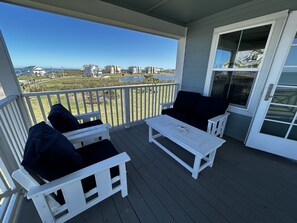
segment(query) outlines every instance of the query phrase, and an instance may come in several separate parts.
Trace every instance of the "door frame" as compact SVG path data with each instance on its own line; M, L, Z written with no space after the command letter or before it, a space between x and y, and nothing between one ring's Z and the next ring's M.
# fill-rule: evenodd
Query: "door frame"
M297 11L292 11L289 15L287 22L281 36L281 38L276 51L268 76L263 93L256 111L255 115L252 120L247 136L246 145L250 147L268 152L297 160L297 153L292 148L297 145L296 141L288 139L282 139L287 141L285 146L279 137L278 137L260 133L261 128L265 117L271 103L272 99L271 95L274 95L275 90L283 69L285 63L294 38L296 34L297 30ZM270 84L273 84L273 87L270 96L269 100L264 100ZM272 144L275 147L271 147ZM286 149L283 148L286 146Z

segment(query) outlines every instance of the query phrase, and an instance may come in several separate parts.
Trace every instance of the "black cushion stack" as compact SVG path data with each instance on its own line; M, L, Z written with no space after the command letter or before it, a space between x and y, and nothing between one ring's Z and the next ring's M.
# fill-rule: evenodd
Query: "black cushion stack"
M79 123L76 118L76 117L71 114L62 104L59 103L52 106L48 118L52 126L57 130L62 133L71 131L84 128L93 126L103 124L101 120L100 119L82 123Z
M208 120L209 119L219 115L224 114L228 106L228 102L226 100L218 98L206 97L198 93L192 92L183 91L179 91L176 99L172 108L162 110L162 115L168 115L181 121L191 125L195 127L205 131L207 130Z
M62 133L75 130L80 129L80 127L79 123L75 117L61 104L56 104L51 107L51 110L48 116L48 118L53 127L57 130Z

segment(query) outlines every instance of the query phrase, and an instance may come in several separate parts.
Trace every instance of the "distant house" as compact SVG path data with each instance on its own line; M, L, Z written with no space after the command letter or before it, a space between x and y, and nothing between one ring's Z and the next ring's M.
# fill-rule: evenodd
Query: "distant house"
M121 69L120 66L112 65L107 65L105 68L106 73L113 74L117 73L121 73Z
M149 66L150 67L145 67L145 73L150 73L155 74L156 73L160 73L160 70L162 69L158 68Z
M29 67L24 67L21 71L22 75L28 76L30 75L43 76L46 72L43 68L35 66L27 66Z
M142 73L142 68L138 66L131 66L129 67L128 68L128 72L131 74Z
M84 65L81 69L84 75L88 76L89 77L97 77L102 76L102 71L97 65L87 64L89 65Z

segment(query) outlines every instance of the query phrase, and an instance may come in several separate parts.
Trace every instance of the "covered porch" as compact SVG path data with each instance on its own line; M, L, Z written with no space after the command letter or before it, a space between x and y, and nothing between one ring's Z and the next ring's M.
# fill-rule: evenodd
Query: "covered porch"
M193 4L192 6L200 9L198 14L194 11L186 15L181 12L189 12L191 7L179 8L183 3L168 7L169 11L162 7L167 1L154 2L150 8L147 4L146 10L116 1L110 4L105 1L90 1L89 5L83 1L46 1L25 1L7 0L6 2L46 11L173 38L178 40L175 84L118 87L34 93L22 93L14 72L12 64L2 36L0 36L0 79L6 98L0 102L0 144L1 192L0 220L7 222L11 221L20 222L41 222L32 203L23 198L24 192L9 176L20 164L29 127L43 120L46 121L49 108L53 103L61 102L76 115L91 112L99 112L103 121L112 124L111 141L119 151L126 151L132 159L127 168L129 196L123 199L117 194L107 199L71 220L70 222L249 222L296 222L297 184L296 161L248 148L245 144L260 103L269 85L266 81L268 77L275 76L274 84L277 85L278 74L268 75L289 12L297 9L295 0L280 1L276 0L233 1L229 4L218 5L217 8L206 5ZM264 68L251 70L255 72L261 71L264 75L256 76L254 88L245 108L233 106L227 125L225 138L226 142L218 151L213 168L207 168L201 174L198 180L194 180L189 172L154 145L148 142L148 127L143 121L147 118L160 115L160 103L173 102L179 90L198 92L207 96L211 94L212 74L211 63L214 59L215 45L212 39L216 28L224 27L236 23L234 30L239 29L239 23L248 19L255 26L260 24L255 18L276 13L276 18L268 16L271 27L276 28L269 38L272 47ZM293 83L293 101L289 106L294 117L290 122L275 120L279 113L265 121L290 125L290 129L297 129L296 87ZM164 143L187 162L193 162L193 157L165 139ZM261 142L269 147L274 143L259 137ZM279 143L279 138L283 138L292 145L296 145L296 141L282 137L276 137ZM271 102L270 94L266 103ZM277 148L284 151L286 146ZM265 113L258 123L262 123ZM260 20L265 24L269 21ZM297 47L296 42L291 47Z
M297 190L296 163L280 157L259 151L249 149L239 141L226 136L226 142L217 152L213 168L206 168L199 176L198 180L193 179L190 172L180 165L158 147L148 142L148 126L142 122L127 129L119 129L111 132L111 141L119 151L126 151L132 159L127 166L128 186L128 196L124 198L117 194L95 206L69 221L70 222L203 222L296 222L297 216L295 209L297 201ZM18 218L16 222L20 223L27 222L29 218L31 222L41 222L33 204L25 199ZM164 138L165 145L189 163L193 162L194 157Z

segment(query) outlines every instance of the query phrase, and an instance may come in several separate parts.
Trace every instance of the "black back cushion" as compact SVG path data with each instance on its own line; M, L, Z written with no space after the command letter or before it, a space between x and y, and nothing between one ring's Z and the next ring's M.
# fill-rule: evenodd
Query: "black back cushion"
M201 96L201 94L193 92L181 91L179 91L177 95L177 97L174 103L173 108L180 110L188 111L192 111L194 108L198 100Z
M76 152L73 146L68 139L61 134L61 133L47 125L45 122L40 122L42 123L37 124L30 128L29 132L28 139L25 146L24 157L22 164L29 172L37 175L49 181L57 179L68 174L80 169L84 167L83 159L80 154Z
M195 112L196 115L204 118L209 119L219 115L224 114L228 106L228 102L224 99L216 98L201 96L199 100L196 105Z
M56 104L52 106L48 118L54 128L60 132L66 132L78 129L80 128L79 123L75 117L61 104Z

